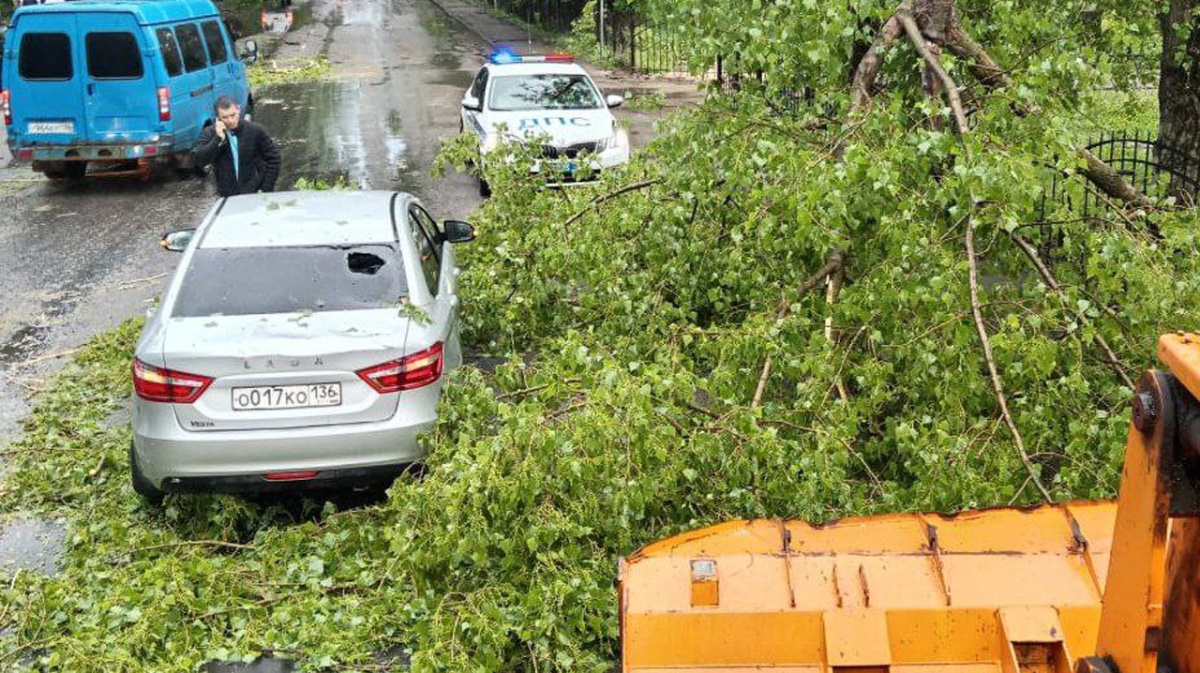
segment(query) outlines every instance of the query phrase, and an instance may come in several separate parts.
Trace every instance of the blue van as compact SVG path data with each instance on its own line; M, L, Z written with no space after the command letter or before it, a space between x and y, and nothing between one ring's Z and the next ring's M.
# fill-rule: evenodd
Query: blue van
M0 73L0 107L13 157L52 178L77 178L85 176L89 163L109 168L128 167L147 169L154 163L171 162L184 168L190 164L189 153L204 127L212 122L215 97L229 95L249 113L253 105L243 58L252 63L258 52L251 41L244 56L240 56L212 0L80 0L73 2L26 6L15 11L4 43Z

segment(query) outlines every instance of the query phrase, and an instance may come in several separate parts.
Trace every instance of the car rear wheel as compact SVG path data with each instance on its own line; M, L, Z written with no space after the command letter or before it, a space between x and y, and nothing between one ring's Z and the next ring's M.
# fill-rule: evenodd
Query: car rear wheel
M129 446L129 460L131 472L132 485L135 491L150 504L154 505L158 505L162 503L164 497L164 493L156 487L148 480L142 472L137 460L135 451L132 441Z

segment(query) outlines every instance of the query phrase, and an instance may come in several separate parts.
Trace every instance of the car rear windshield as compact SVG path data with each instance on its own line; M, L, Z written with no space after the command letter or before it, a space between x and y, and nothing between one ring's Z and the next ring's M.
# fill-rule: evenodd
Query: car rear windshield
M23 35L19 48L19 73L22 78L28 80L70 80L73 76L71 40L66 33L30 33Z
M534 75L530 76L502 76L494 79L489 108L494 111L560 110L575 110L596 109L602 107L599 95L588 77L581 75Z
M217 315L246 315L376 309L395 305L408 294L401 256L394 246L381 244L331 247L213 248L196 250L173 307L174 317L205 317Z
M128 32L94 32L86 35L85 41L89 76L98 79L140 79L143 74L142 56L135 36Z

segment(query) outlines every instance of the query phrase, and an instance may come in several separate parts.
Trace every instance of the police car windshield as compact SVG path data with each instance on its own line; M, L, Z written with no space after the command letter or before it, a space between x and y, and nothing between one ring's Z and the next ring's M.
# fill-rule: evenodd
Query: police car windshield
M506 76L495 78L490 98L490 109L494 111L562 110L596 109L602 107L599 96L589 79L582 75L555 74L551 75Z

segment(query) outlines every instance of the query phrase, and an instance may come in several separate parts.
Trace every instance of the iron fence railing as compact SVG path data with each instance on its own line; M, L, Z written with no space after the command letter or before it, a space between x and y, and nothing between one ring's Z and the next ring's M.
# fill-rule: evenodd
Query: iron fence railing
M1178 204L1190 206L1200 188L1200 158L1160 142L1153 131L1130 131L1102 133L1087 145L1086 149L1111 167L1133 187L1156 203L1169 204L1172 199ZM1087 218L1101 216L1115 207L1113 201L1082 180L1067 180L1055 173L1043 209L1052 204L1061 204L1080 216Z
M577 19L581 16L588 0L479 0L493 8L522 20L529 24L557 32L565 32L570 30Z

